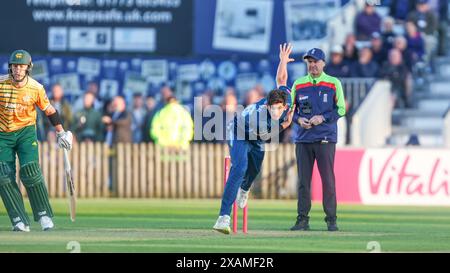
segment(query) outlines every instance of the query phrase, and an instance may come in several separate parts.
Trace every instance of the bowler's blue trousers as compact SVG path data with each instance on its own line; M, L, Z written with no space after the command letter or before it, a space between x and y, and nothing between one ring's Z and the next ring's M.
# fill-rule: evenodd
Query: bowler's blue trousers
M231 167L228 179L224 189L220 211L220 215L230 215L231 213L232 206L235 201L239 187L246 191L248 191L260 171L264 157L264 152L261 145L256 142L254 142L243 140L232 140L228 143L229 147L231 160Z

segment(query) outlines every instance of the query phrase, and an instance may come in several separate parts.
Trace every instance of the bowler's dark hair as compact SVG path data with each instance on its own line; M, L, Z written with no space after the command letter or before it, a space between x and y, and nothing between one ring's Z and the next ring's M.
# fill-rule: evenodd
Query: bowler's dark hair
M288 96L286 92L282 90L278 89L275 89L269 92L271 93L268 94L267 101L269 106L272 105L279 103L281 103L284 105L285 105L288 99Z

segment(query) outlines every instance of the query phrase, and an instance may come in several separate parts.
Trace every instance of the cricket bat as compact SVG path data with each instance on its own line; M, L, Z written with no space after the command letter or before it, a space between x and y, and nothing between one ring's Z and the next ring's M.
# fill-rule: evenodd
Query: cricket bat
M76 210L76 197L74 185L72 177L71 167L68 155L68 151L65 149L63 149L64 153L64 165L65 175L66 189L68 194L70 211L70 217L72 222L76 221L75 220Z

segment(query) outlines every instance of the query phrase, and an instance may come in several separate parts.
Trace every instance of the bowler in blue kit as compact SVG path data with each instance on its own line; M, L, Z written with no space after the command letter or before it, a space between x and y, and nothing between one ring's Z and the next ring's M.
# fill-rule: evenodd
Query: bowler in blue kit
M264 146L265 142L270 141L275 142L280 132L290 126L293 118L295 107L291 107L291 95L290 89L286 87L287 73L286 64L290 62L289 55L293 47L285 44L284 46L280 46L280 62L277 73L277 84L278 88L270 91L267 97L255 103L248 106L240 113L235 115L233 121L229 124L227 132L231 161L231 169L224 189L219 216L213 229L226 234L230 234L230 215L232 206L235 200L240 208L244 208L247 202L249 190L252 184L260 171L264 157Z

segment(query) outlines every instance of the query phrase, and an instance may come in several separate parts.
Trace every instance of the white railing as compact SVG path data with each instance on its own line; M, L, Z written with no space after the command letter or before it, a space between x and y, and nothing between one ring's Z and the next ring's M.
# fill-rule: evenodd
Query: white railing
M444 143L445 147L450 148L450 108L447 112L446 116L445 114L444 125Z
M359 108L354 114L352 119L351 134L351 146L376 147L380 147L385 145L386 138L391 135L392 129L392 121L391 123L392 112L390 88L390 81L378 80L374 85L367 96L362 103Z
M349 103L350 110L356 110L362 102L367 95L371 89L377 78L340 78L342 85L345 98L348 105Z
M341 11L334 17L328 21L327 29L328 27L328 36L326 40L320 46L325 52L328 55L330 47L337 44L339 45L343 45L345 41L347 34L354 32L354 22L356 15L359 10L359 5L358 0L351 0L341 8Z

